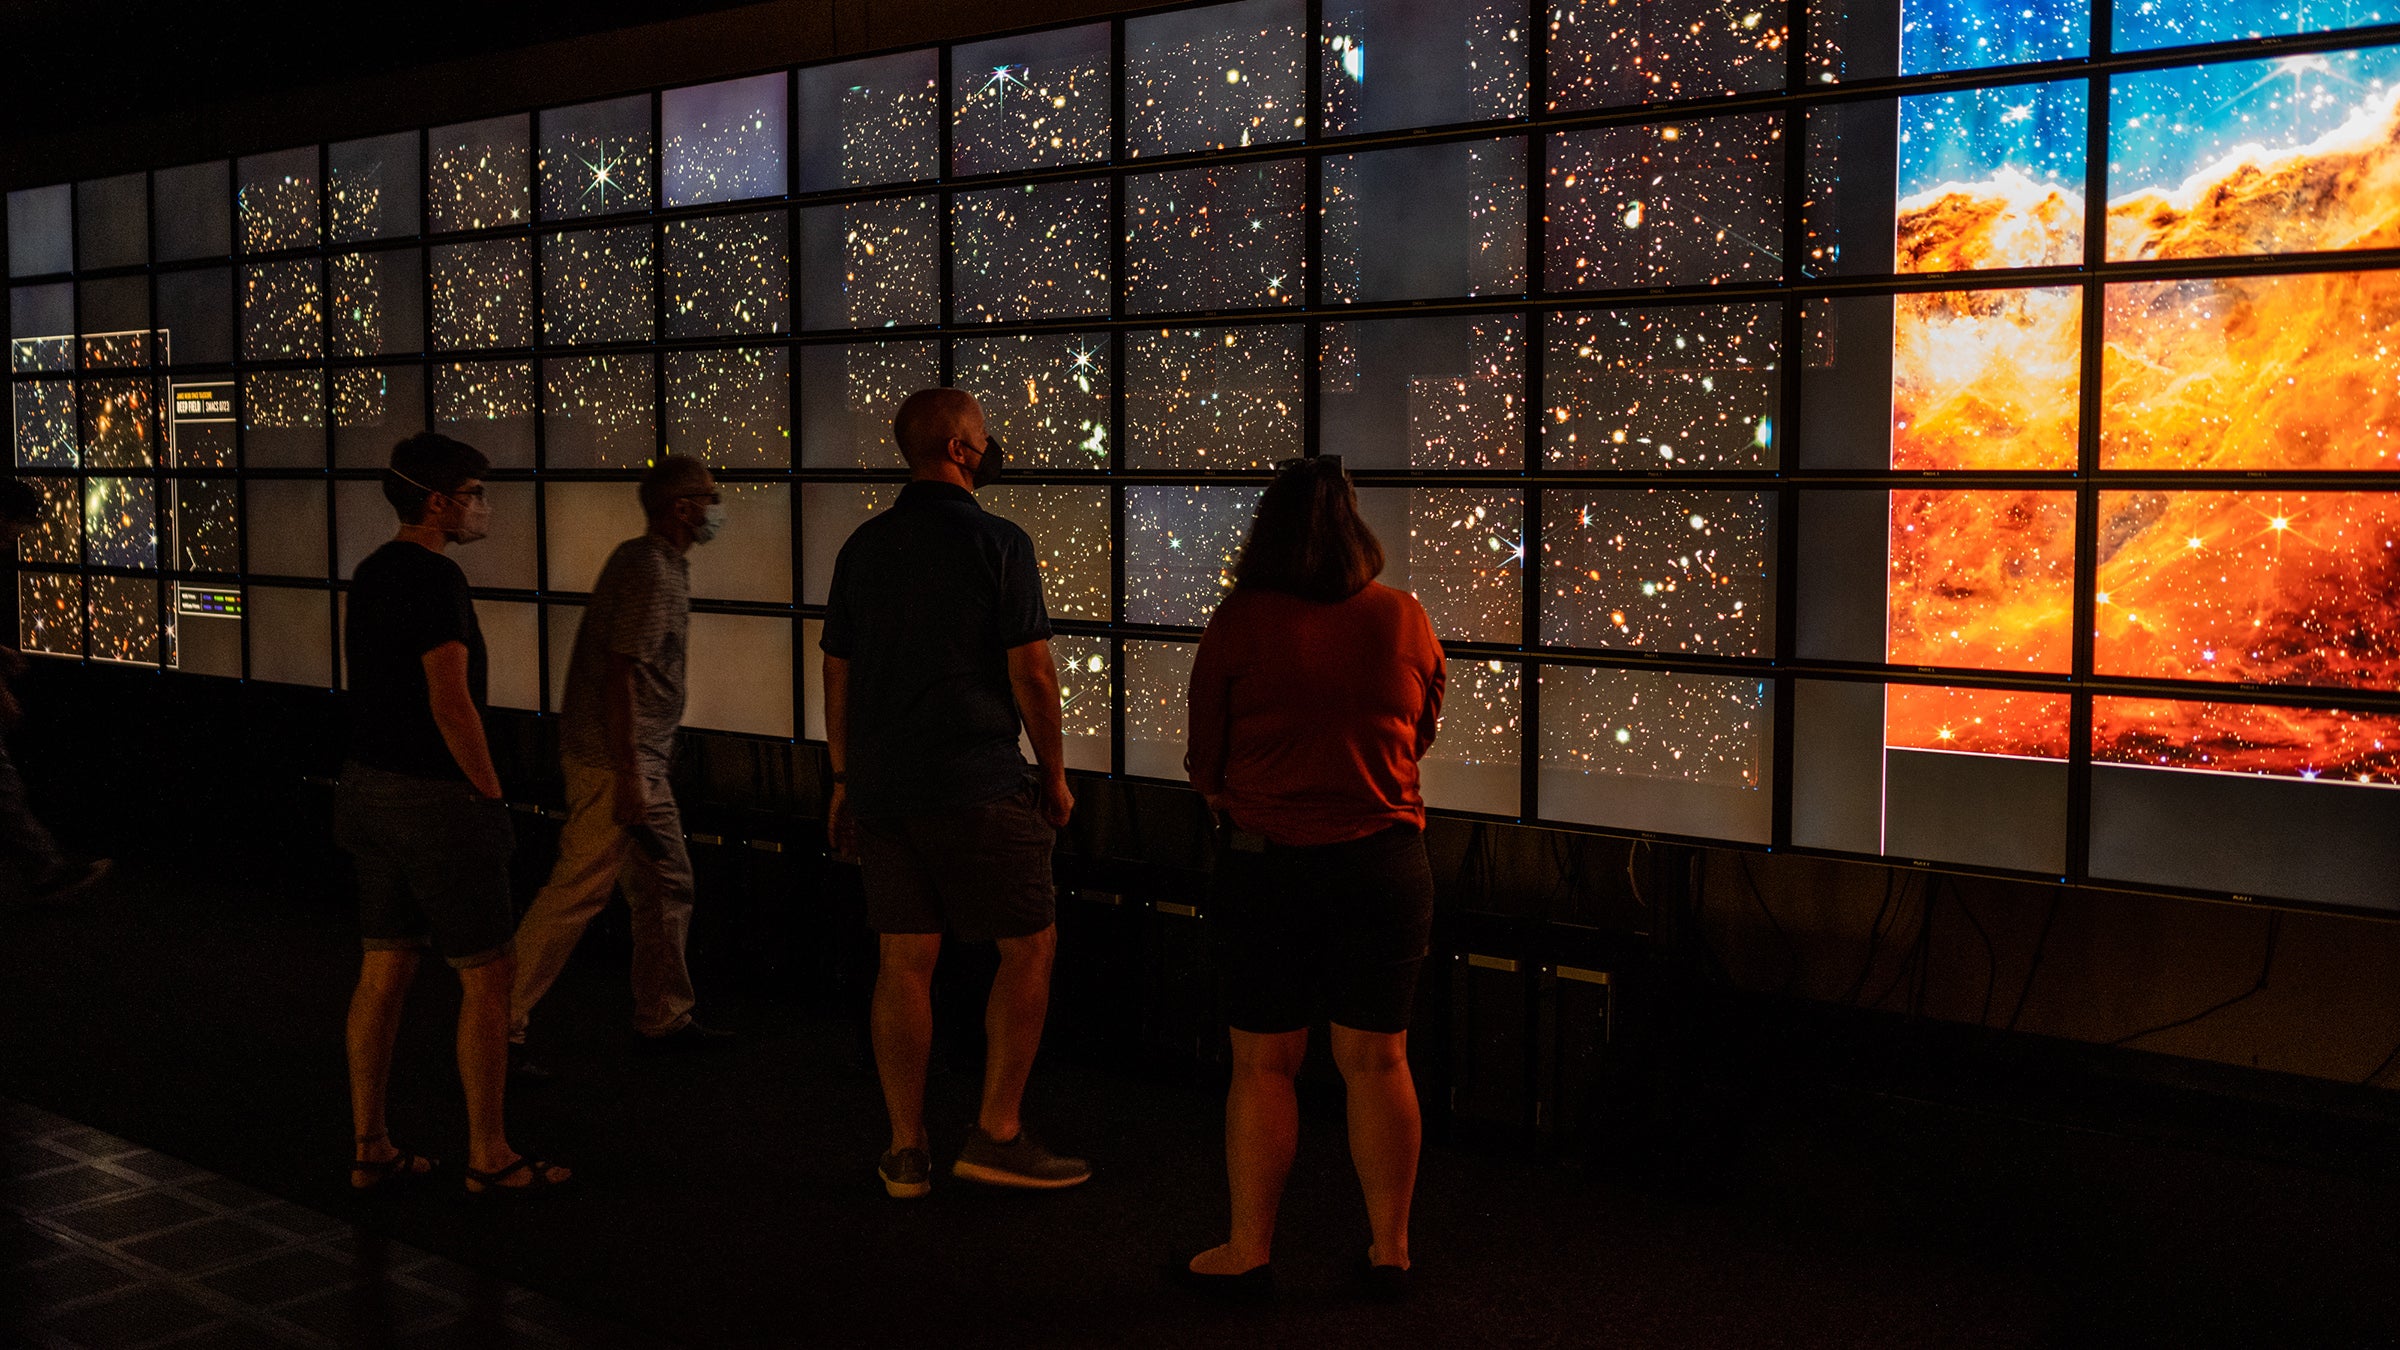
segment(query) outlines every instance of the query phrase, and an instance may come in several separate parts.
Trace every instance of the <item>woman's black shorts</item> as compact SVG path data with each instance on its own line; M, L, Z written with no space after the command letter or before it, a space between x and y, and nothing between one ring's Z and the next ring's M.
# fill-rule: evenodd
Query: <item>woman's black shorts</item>
M1409 1025L1418 973L1429 950L1434 885L1420 830L1405 823L1359 840L1324 846L1284 847L1225 832L1220 837L1208 911L1229 1025L1235 1030L1270 1035L1304 1029L1321 1019L1363 1032L1403 1032Z

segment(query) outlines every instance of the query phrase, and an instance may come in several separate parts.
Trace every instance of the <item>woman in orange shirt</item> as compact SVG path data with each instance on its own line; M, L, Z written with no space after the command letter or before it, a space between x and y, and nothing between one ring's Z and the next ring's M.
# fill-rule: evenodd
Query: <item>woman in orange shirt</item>
M1279 1199L1295 1150L1299 1115L1294 1085L1313 1022L1329 1021L1333 1057L1346 1083L1350 1144L1373 1234L1360 1271L1374 1292L1394 1297L1406 1288L1409 1210L1422 1129L1405 1043L1418 973L1428 950L1433 898L1417 763L1433 741L1444 683L1442 652L1415 597L1374 582L1385 561L1337 456L1281 464L1234 569L1235 587L1212 616L1195 658L1189 693L1187 772L1217 818L1220 840L1209 914L1231 1032L1233 1063L1226 1131L1232 1219L1230 1240L1193 1257L1177 1272L1184 1282L1220 1293L1261 1294L1271 1288L1270 1246Z

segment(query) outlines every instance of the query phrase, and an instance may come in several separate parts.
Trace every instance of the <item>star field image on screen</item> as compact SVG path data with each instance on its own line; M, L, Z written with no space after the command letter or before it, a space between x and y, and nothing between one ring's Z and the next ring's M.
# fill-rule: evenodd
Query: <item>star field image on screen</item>
M146 478L91 477L84 480L84 532L90 565L155 569L160 562L153 482Z
M1110 298L1109 184L1103 181L1027 185L959 195L953 199L952 317L955 322L1002 322L1053 317L1106 315Z
M1543 496L1543 641L1554 645L1761 657L1772 652L1772 499L1761 493L1666 489L1626 491L1554 489Z
M1520 810L1523 665L1514 662L1451 660L1445 661L1445 687L1436 741L1421 762L1427 804L1438 808L1513 815Z
M23 572L19 573L19 647L26 651L79 657L83 651L83 599L82 578L71 575Z
M440 246L431 250L431 344L438 349L529 347L532 333L528 242L520 239L504 239Z
M1010 465L1031 470L1106 470L1110 462L1109 414L1111 353L1109 336L1103 332L960 339L952 343L953 383L978 397L989 431L1003 439Z
M1544 459L1555 467L1588 470L1683 469L1755 470L1775 467L1781 391L1781 304L1772 303L1559 312L1548 316L1541 423Z
M1306 165L1297 159L1265 165L1227 165L1131 176L1124 181L1125 243L1125 308L1131 314L1293 306L1305 300Z
M1109 157L1112 126L1111 33L1106 23L954 47L952 54L952 174L963 175L1102 161Z
M1524 450L1524 320L1516 315L1457 318L1381 320L1324 324L1320 327L1318 384L1321 451L1342 455L1350 468L1513 469L1522 466Z
M420 255L414 248L368 253L337 255L329 260L328 308L330 350L335 356L374 356L412 352L422 349L422 277Z
M654 333L652 232L647 225L559 233L542 239L542 304L545 342L555 345L650 341Z
M1305 126L1306 8L1295 0L1244 0L1234 3L1127 20L1125 27L1124 106L1128 155L1140 157L1298 140Z
M145 469L155 465L156 410L153 382L143 379L85 379L78 388L82 405L81 456L85 468L116 469Z
M430 155L426 228L431 234L521 224L530 218L531 185L527 119L522 115L436 128L429 133Z
M420 227L419 140L414 131L333 144L327 150L327 237L337 244L415 235Z
M1916 75L2082 57L2089 53L2090 0L1865 0L1824 0L1810 4L1809 83L1825 83L1901 75ZM2129 4L2150 5L2157 0L2129 0Z
M1110 641L1105 638L1059 632L1049 640L1060 686L1062 725L1069 767L1101 772L1111 771L1110 754L1112 721L1111 694L1113 678Z
M788 80L784 74L776 73L669 91L661 96L665 204L669 206L783 195L786 190L785 150L787 131Z
M714 466L740 468L784 468L790 465L788 353L783 349L742 348L721 351L675 352L665 355L668 450L698 457Z
M656 451L655 374L651 355L643 354L549 359L542 364L546 462L550 467L641 469Z
M801 450L807 467L899 469L903 461L891 437L891 419L908 393L940 384L939 350L932 341L807 345L799 349L799 382L805 427ZM1019 454L1014 437L1002 432L1012 460ZM978 388L962 370L958 384L973 393Z
M2219 6L2198 7L2173 5L2164 0L2130 0L2113 8L2114 48L2120 52L2266 36L2335 31L2393 22L2395 14L2382 0L2277 0L2271 3L2254 0Z
M1125 621L1133 623L1201 627L1231 584L1230 569L1250 528L1261 489L1245 485L1200 487L1126 487L1125 493Z
M70 477L19 475L18 480L33 488L40 499L35 525L17 541L15 556L20 562L75 565L81 562L82 518L77 479Z
M1557 0L1548 6L1549 109L1563 111L1776 90L1784 84L1789 29L1785 5L1767 0Z
M905 198L802 209L800 213L802 326L813 330L861 328L938 323L940 316L939 218L933 198Z
M395 442L425 428L425 393L422 369L412 366L347 368L331 372L331 388L338 467L382 468Z
M433 367L433 413L436 430L478 447L498 466L530 467L532 462L532 422L538 401L529 362L488 362L446 363Z
M667 337L705 336L723 333L779 333L789 329L790 313L787 216L778 212L667 222L660 271Z
M244 360L313 359L323 356L323 298L317 261L311 259L250 265L243 268L243 353Z
M557 219L649 210L652 204L652 130L650 97L636 96L545 111L539 115L539 143L536 163L542 219Z
M244 455L247 467L320 468L323 462L326 387L322 370L251 372L243 377L242 390Z
M1523 495L1512 489L1405 489L1405 527L1403 537L1383 539L1388 561L1401 566L1387 568L1386 582L1409 589L1425 608L1437 636L1445 640L1515 644L1522 629L1524 552ZM1369 488L1362 492L1362 508L1370 494L1380 497L1394 490Z
M237 204L243 253L259 253L315 245L318 241L318 151L312 146L273 154L245 157L239 162Z
M182 480L174 484L175 564L184 570L230 574L238 570L238 521L235 486L230 480L213 479L205 480Z
M1125 773L1182 781L1188 726L1187 715L1190 672L1197 644L1142 641L1126 641L1123 646Z
M1331 136L1522 117L1526 114L1531 16L1525 0L1338 0L1324 6L1320 47L1321 130Z
M1508 139L1325 157L1321 164L1323 299L1331 303L1522 293L1525 289L1525 140Z
M1660 125L1611 127L1553 135L1547 160L1546 284L1553 290L1607 289L1660 285L1695 285L1776 279L1782 271L1782 120L1779 114L1751 114Z
M1301 454L1302 333L1296 326L1139 331L1125 336L1124 396L1128 467L1206 471L1258 469Z
M159 584L152 579L116 576L95 576L88 579L89 656L95 659L158 665L162 657Z
M1755 791L1765 786L1761 739L1767 717L1767 686L1756 679L1597 668L1550 667L1542 670L1542 757L1546 767L1595 776L1654 778Z
M983 509L1019 524L1033 540L1045 601L1052 618L1105 622L1112 618L1111 539L1108 489L1100 487L1038 486L1025 485L988 487L977 495Z
M76 468L80 459L72 384L64 379L17 382L12 389L15 462L22 468Z
M938 176L939 121L943 114L938 78L939 53L932 48L855 61L805 68L796 73L800 163L797 190L803 192L928 180Z

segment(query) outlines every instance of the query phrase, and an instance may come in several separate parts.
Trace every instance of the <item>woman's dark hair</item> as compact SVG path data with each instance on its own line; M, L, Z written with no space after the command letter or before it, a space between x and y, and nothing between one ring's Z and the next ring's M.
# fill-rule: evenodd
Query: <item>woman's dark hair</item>
M1338 456L1285 462L1259 502L1253 526L1232 571L1236 587L1280 591L1317 601L1338 602L1358 593L1384 569L1384 549L1359 514L1356 495Z
M480 478L491 468L488 458L476 448L438 433L422 432L400 441L393 449L382 482L382 491L404 525L423 521L432 494L455 494L468 480Z

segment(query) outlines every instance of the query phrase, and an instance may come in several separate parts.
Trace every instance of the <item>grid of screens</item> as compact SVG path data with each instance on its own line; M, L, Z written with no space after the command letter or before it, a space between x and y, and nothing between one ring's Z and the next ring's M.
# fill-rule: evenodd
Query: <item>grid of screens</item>
M841 540L898 490L889 416L908 390L949 381L979 395L1014 467L984 503L1027 527L1042 557L1077 769L1179 778L1185 672L1274 461L1341 454L1389 558L1383 580L1417 594L1449 650L1449 704L1425 777L1435 807L1544 822L2346 906L2400 908L2400 563L2393 203L2400 35L2357 7L2117 5L2104 32L2079 1L1877 0L1853 6L1598 0L1238 0L343 142L9 193L6 213L13 462L45 507L17 551L18 639L34 653L333 687L344 577L392 528L374 473L394 439L430 426L491 454L495 536L458 554L479 594L501 705L553 707L582 597L610 545L640 528L631 481L661 449L704 456L728 485L729 531L696 554L692 725L781 738L812 734L813 626Z

